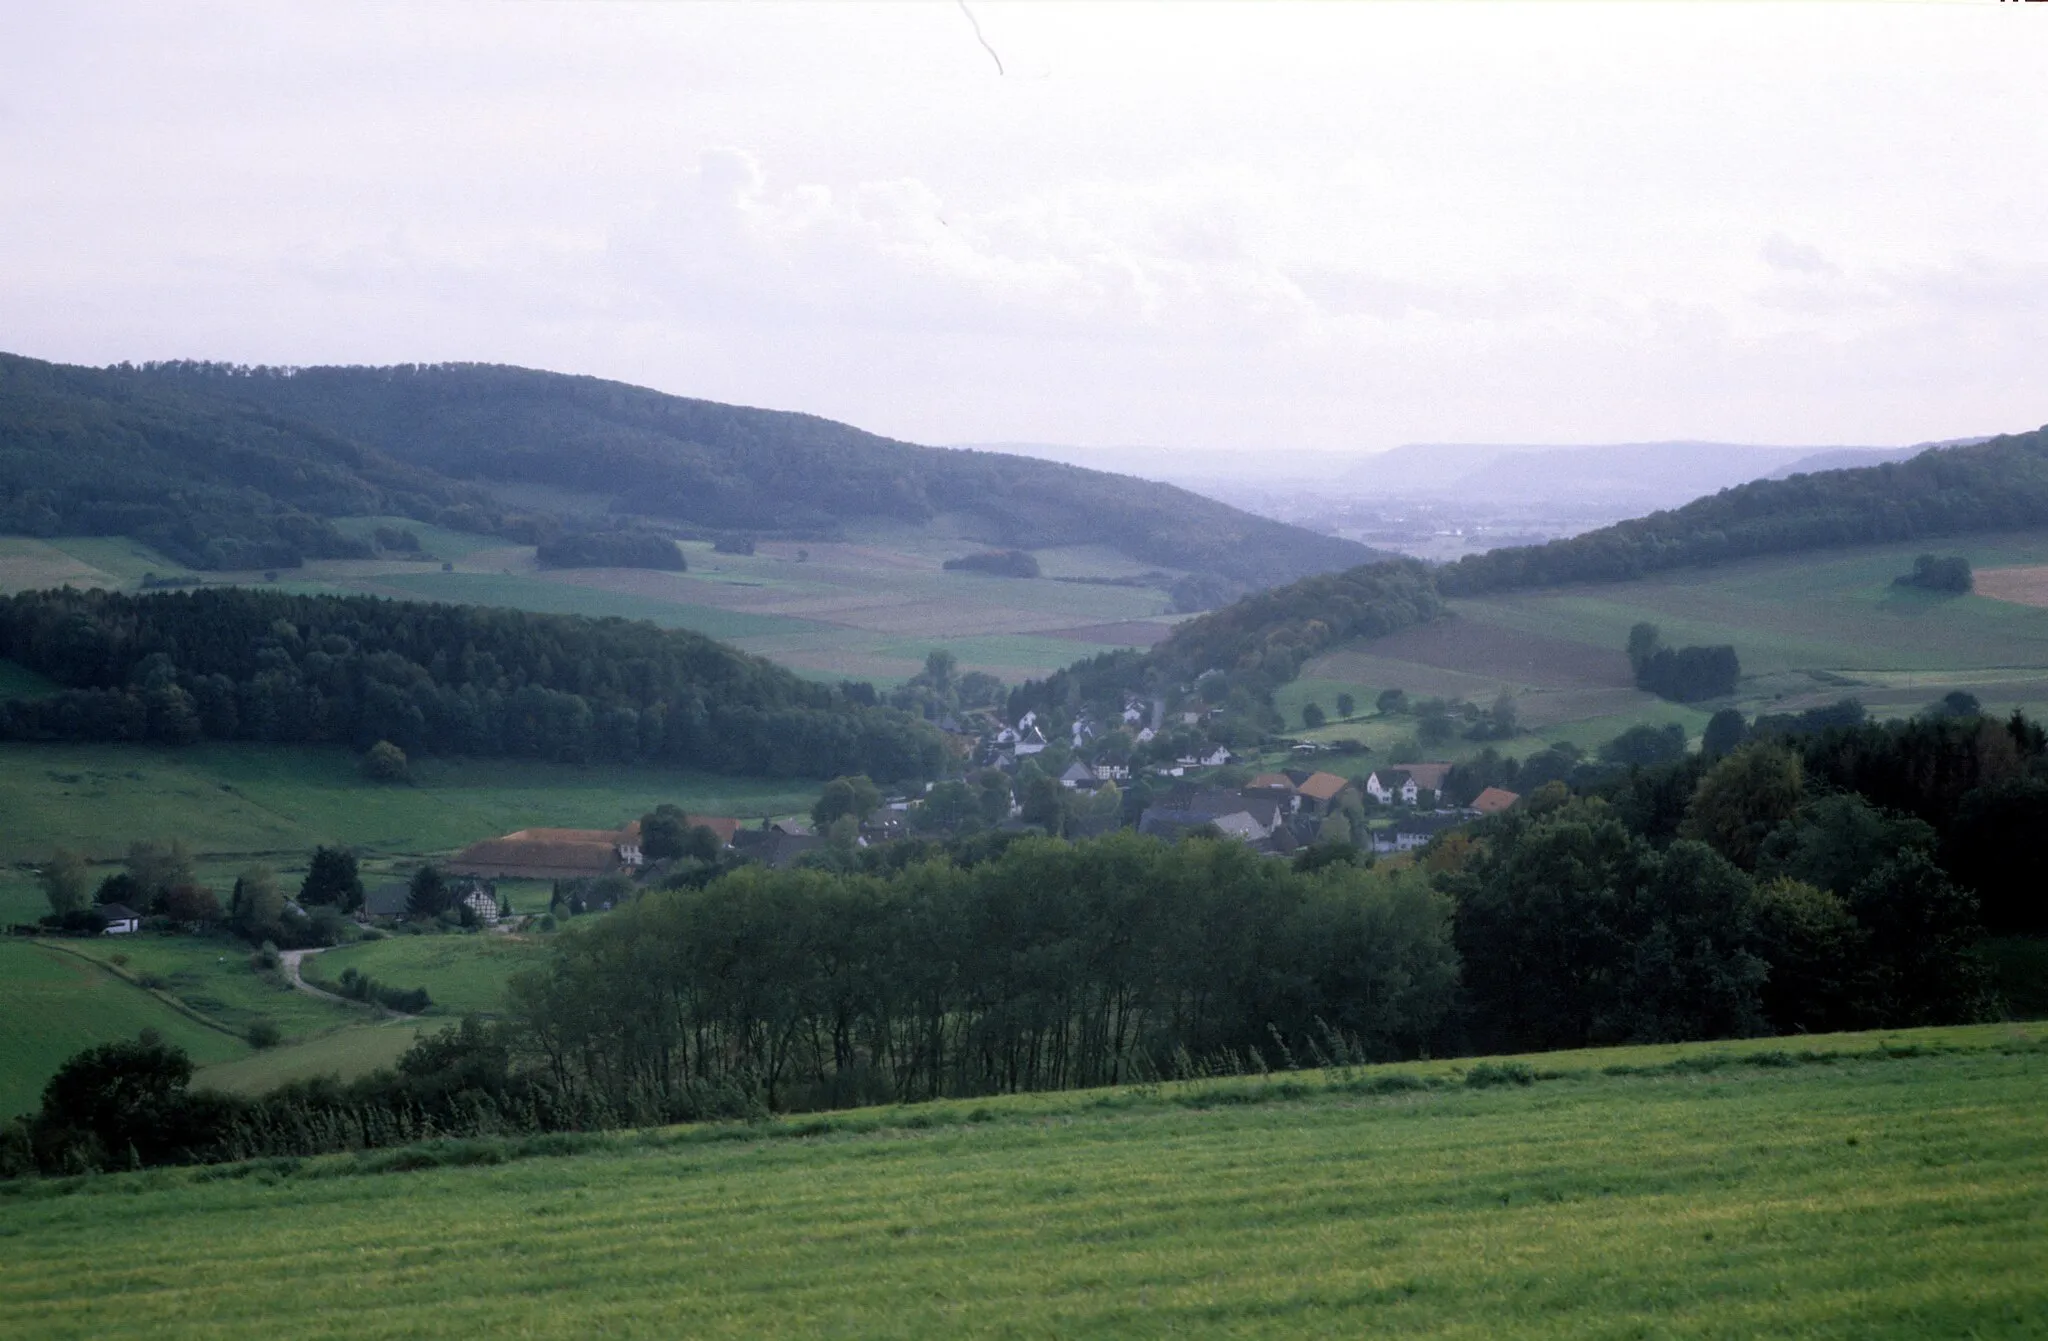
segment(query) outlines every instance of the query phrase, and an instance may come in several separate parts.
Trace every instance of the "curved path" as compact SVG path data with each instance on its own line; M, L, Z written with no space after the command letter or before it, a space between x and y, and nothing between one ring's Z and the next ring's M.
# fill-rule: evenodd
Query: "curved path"
M301 970L302 960L336 947L309 948L279 951L280 964L288 981L294 989L324 1000L348 1006L366 1006L394 1020L413 1020L419 1017L390 1009L378 1003L353 1000L315 986L304 979Z

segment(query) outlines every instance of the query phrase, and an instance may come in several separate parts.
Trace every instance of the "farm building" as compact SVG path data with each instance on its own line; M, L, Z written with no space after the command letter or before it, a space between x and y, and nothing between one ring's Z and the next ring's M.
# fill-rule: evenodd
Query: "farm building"
M1310 775L1296 790L1303 810L1315 815L1326 815L1334 806L1338 798L1349 785L1348 780L1339 775L1320 771Z
M501 878L546 880L590 878L641 865L639 826L636 821L618 830L590 830L530 828L472 845L447 863L445 869L452 874L491 879Z

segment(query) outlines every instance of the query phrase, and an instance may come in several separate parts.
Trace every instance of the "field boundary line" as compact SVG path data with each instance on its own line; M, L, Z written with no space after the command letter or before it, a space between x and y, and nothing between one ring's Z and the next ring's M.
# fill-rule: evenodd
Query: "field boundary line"
M122 968L87 955L49 939L37 937L31 943L102 970L136 988L197 1023L244 1042L244 1035L223 1022L205 1014L176 996L162 990L148 987Z

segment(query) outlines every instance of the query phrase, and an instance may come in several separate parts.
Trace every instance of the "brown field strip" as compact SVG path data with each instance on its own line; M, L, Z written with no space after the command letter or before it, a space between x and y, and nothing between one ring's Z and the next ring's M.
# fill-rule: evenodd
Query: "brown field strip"
M2048 565L1981 569L1974 574L1976 594L1989 598L2034 607L2048 607Z

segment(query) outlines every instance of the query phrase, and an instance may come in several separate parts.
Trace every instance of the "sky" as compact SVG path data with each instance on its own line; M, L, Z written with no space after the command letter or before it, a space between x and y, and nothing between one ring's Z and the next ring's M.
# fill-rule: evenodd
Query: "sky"
M273 364L490 361L603 376L709 399L814 412L919 443L1040 442L1298 460L1422 441L1581 443L1677 439L1877 446L2034 428L2048 415L2048 6L1972 4L770 5L586 2L231 4L70 1L0 13L0 350L75 363L190 357Z

